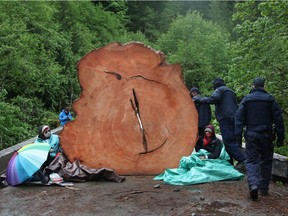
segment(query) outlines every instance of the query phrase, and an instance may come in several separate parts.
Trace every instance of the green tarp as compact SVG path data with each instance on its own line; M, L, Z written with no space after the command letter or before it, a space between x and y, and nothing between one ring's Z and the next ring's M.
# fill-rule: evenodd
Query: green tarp
M154 180L163 180L166 184L177 185L187 185L203 183L216 181L227 180L239 180L243 179L244 175L238 171L228 162L229 156L223 147L220 155L218 159L208 159L202 160L198 157L201 155L207 155L210 153L205 150L201 149L197 152L193 153L189 156L182 157L179 164L179 168L166 169L163 173L155 177L154 176Z

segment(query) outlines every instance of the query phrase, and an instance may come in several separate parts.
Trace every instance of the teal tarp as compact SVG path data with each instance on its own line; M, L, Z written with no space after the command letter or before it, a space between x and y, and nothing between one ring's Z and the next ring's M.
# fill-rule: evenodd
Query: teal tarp
M244 175L238 171L228 162L229 156L223 147L220 155L218 159L210 159L202 160L198 157L201 155L207 155L210 153L205 150L201 149L197 152L193 153L189 156L182 157L180 161L179 168L166 169L163 173L155 177L154 176L154 180L163 180L165 183L173 185L187 185L203 183L216 181L227 180L239 180L243 179Z

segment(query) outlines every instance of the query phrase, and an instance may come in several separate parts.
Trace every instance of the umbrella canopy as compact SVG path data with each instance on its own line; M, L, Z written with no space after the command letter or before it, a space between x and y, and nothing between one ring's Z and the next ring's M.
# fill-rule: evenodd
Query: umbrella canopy
M51 148L49 144L45 143L33 143L24 146L14 153L8 164L6 171L6 178L7 182L9 185L14 186L22 183L29 178L37 171L38 171L43 164L47 159L50 148Z

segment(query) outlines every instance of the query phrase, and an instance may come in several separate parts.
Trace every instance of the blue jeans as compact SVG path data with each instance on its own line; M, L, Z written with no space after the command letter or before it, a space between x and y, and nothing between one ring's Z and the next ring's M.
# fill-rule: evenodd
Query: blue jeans
M246 167L248 186L250 187L254 185L264 192L268 191L271 178L272 168L272 164L274 147L272 142L272 138L271 134L267 133L259 133L248 131L245 133L246 147L246 159L247 157Z
M226 150L232 160L233 158L239 162L241 162L245 160L245 157L236 143L235 127L234 118L224 118L220 120L219 119L219 124L222 137Z

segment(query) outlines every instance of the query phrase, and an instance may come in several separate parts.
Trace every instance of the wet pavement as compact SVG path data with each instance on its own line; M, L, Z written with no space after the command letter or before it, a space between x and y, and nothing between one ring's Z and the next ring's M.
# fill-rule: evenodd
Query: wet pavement
M7 187L0 189L0 215L60 215L149 215L224 215L271 215L280 216L288 215L288 186L280 182L271 182L269 196L259 197L258 201L252 201L249 197L247 185L245 179L240 181L225 181L186 186L176 186L166 185L161 182L153 180L153 176L127 176L125 181L121 183L109 182L99 182L93 181L82 183L76 183L71 187L32 185L24 185L16 187Z

